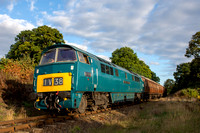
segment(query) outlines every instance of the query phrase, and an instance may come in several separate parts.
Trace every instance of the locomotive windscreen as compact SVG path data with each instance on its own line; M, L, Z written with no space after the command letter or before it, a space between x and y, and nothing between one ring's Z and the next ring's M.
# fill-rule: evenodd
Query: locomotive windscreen
M40 65L48 64L56 62L64 62L75 61L76 59L76 54L74 50L69 48L56 48L58 49L54 49L50 50L43 54L40 62Z

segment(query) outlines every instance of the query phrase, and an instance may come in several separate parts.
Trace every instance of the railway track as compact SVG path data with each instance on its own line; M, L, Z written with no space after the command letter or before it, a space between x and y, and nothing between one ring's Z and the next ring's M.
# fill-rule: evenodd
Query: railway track
M106 109L102 109L95 111L88 111L84 113L81 114L77 113L68 113L67 115L63 116L55 116L45 115L33 117L30 117L22 119L12 120L8 121L4 121L0 122L0 133L12 132L23 131L23 130L27 131L31 131L31 129L36 128L41 129L45 126L50 125L50 126L57 123L58 122L64 122L68 120L73 120L80 117L84 117L90 115L107 112L110 111L115 110L120 108L124 108L135 105L137 103L131 103L127 104L119 104L121 105L116 104ZM174 99L170 98L165 99L168 101L174 101ZM149 100L149 102L153 101L157 101L157 99L153 99L155 100ZM185 101L187 100L183 99L181 100ZM161 99L160 99L161 101L163 100ZM178 101L180 101L179 99Z
M49 115L45 115L33 117L28 117L28 118L12 120L8 121L4 121L0 122L0 133L15 132L25 130L29 131L33 128L37 127L41 128L47 125L51 125L56 123L57 122L64 122L68 120L72 120L77 118L86 116L96 114L110 111L121 108L125 108L139 103L130 102L132 103L115 104L110 107L109 107L106 109L100 109L96 111L86 111L86 112L81 114L79 113L71 113L73 112L66 114L68 115L63 116L59 116L53 115L54 116ZM140 103L143 102L142 100Z
M106 108L108 109L103 109L95 111L89 111L85 113L80 114L76 113L69 113L68 115L64 116L55 116L45 115L33 117L30 117L22 119L12 120L8 121L4 121L0 122L0 133L15 132L25 130L30 130L32 128L36 127L40 127L40 128L46 125L51 125L57 122L63 122L67 120L72 120L79 117L83 117L88 115L95 114L108 111L112 109L110 108Z

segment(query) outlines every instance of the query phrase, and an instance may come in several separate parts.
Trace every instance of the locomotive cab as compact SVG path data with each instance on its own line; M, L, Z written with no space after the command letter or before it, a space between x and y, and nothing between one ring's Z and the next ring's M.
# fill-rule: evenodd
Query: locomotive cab
M71 101L71 97L80 97L82 96L79 94L71 96L71 92L75 88L75 84L76 85L74 80L77 74L77 65L78 60L77 51L68 45L60 44L55 44L57 45L53 45L45 50L42 54L41 59L39 64L36 68L35 66L34 79L34 85L33 89L34 91L37 95L37 99L35 103L35 107L40 110L41 109L55 109L59 110L65 108L72 108L77 104L71 104L75 101Z

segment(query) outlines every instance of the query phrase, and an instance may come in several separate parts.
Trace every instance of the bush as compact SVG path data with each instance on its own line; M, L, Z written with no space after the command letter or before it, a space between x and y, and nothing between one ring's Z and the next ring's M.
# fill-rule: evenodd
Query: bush
M0 69L5 75L3 76L5 76L7 80L17 80L21 82L19 83L25 83L29 82L28 83L33 81L34 64L32 60L28 57L25 57L19 60L15 60L2 58L0 62Z
M183 89L182 92L184 95L185 96L189 97L193 97L197 98L199 96L199 92L197 91L200 89L193 89L187 88L189 89Z
M21 102L21 101L29 99L29 95L32 91L33 76L34 70L34 64L30 57L25 57L19 60L15 60L2 58L0 61L0 89L2 93L2 97L4 101L17 102Z

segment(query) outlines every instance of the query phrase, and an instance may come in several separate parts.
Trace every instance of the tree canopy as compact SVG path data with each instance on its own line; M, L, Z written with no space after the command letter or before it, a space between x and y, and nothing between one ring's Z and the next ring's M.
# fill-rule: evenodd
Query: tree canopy
M160 82L160 78L155 75L157 74L152 71L151 74L152 74L152 78L150 78L154 81L159 83Z
M28 56L36 62L34 63L39 63L40 57L41 57L41 53L45 48L54 44L55 43L59 43L64 42L63 37L63 36L57 29L49 27L45 25L37 28L31 29L33 30L28 30L22 31L17 35L15 39L15 43L11 45L10 50L6 56L7 58L14 59L19 59L25 56Z
M192 37L191 42L190 40L189 45L187 49L186 48L186 52L185 56L188 57L194 56L194 58L200 58L200 31L198 32L194 35Z
M189 45L187 49L186 48L186 52L185 56L189 58L189 57L194 56L194 58L191 62L185 63L184 63L177 65L176 72L174 72L174 76L176 84L175 88L174 88L176 91L181 89L188 88L200 88L200 32L197 32L194 36L193 34L191 41L189 41Z
M137 56L136 52L135 54L134 52L131 48L127 47L123 47L119 49L117 49L112 53L112 57L110 58L112 62L113 63L122 67L126 69L139 74L148 78L152 79L157 82L161 81L160 80L160 78L156 76L156 74L150 70L149 66L144 63L144 61L140 60L139 59Z
M167 94L170 94L171 93L173 88L174 88L175 84L175 81L172 79L168 79L164 82L164 86L167 91Z

